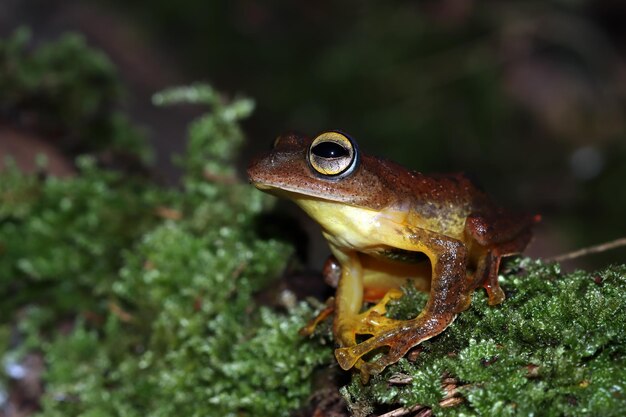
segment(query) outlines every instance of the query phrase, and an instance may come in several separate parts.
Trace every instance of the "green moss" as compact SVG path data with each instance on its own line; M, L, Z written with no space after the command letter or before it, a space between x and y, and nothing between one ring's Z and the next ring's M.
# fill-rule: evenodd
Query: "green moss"
M210 177L225 178L234 174L234 167L232 161L244 139L243 133L235 122L250 115L254 108L254 101L244 97L240 97L228 104L223 97L211 87L205 84L197 84L189 87L178 87L169 89L155 95L153 101L157 105L173 104L182 102L206 104L212 106L212 113L199 118L189 125L189 147L193 148L195 152L188 152L185 158L178 159L180 163L192 178ZM228 137L228 140L220 141L214 141L215 136Z
M522 271L505 276L503 286L507 292L507 300L500 306L488 307L484 291L476 292L471 308L465 312L441 335L423 343L415 362L403 360L372 380L371 384L364 386L355 378L344 394L356 409L374 409L384 404L407 405L422 404L433 408L440 415L539 415L552 416L621 415L626 407L626 323L624 292L626 288L626 266L615 266L594 274L579 272L562 276L557 266L521 259L513 267ZM445 396L442 386L443 376L455 378L465 403L451 408L441 408L439 403ZM389 377L398 373L410 376L412 381L406 385L390 386ZM423 301L416 298L417 306Z
M235 180L232 160L243 137L236 120L249 114L252 102L244 98L228 102L215 93L202 99L213 110L191 125L188 152L181 160L186 170L183 189L164 189L147 180L97 168L91 158L80 159L78 175L70 179L44 178L23 175L14 168L1 174L0 265L0 330L17 323L19 342L10 344L8 337L1 337L3 356L14 358L33 349L43 352L46 364L42 413L49 416L88 415L156 416L183 415L287 415L302 404L311 391L310 375L319 364L331 362L332 350L299 337L297 331L313 311L303 304L281 313L258 306L254 295L281 275L292 249L277 240L259 240L254 231L256 215L269 206L269 197ZM200 93L212 90L207 86L175 90Z

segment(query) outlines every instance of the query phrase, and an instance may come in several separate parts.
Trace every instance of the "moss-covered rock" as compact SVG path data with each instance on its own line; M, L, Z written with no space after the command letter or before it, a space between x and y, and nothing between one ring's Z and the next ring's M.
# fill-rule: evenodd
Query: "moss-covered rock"
M513 270L507 271L502 283L508 298L501 306L489 307L483 291L475 293L471 308L465 312L442 334L421 344L410 361L405 359L374 378L369 385L363 386L357 377L343 391L356 415L366 415L373 410L388 407L424 405L433 409L437 415L530 415L557 416L622 415L626 409L626 300L626 266L614 266L593 274L581 271L562 276L557 265L522 259L513 263ZM418 310L424 297L413 297ZM408 304L412 296L410 292L401 303Z

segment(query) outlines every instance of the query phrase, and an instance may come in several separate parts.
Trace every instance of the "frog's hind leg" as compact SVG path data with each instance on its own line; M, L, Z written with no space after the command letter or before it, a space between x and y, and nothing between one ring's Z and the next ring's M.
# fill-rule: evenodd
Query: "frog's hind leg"
M529 242L531 237L530 226L540 220L540 216L533 216L525 214L512 214L504 212L499 208L487 213L472 213L467 217L465 225L465 233L483 247L496 247L500 248L501 257L521 252Z
M480 257L473 280L473 287L475 288L482 285L488 293L488 305L497 305L504 301L506 295L499 285L498 276L498 272L501 259L501 256L497 255L494 250L487 250L485 254Z
M524 250L531 238L531 231L528 225L538 219L525 216L518 218L518 223L513 224L509 221L499 226L504 227L506 234L486 233L488 219L480 216L471 216L466 223L466 232L480 245L484 247L485 253L479 257L471 287L476 288L482 285L486 290L489 298L488 305L497 305L504 301L505 295L498 282L498 272L502 258L520 253ZM510 240L498 242L498 239L503 239L511 233L515 233ZM489 241L490 237L496 241Z
M334 313L335 309L335 299L331 296L327 301L325 307L312 319L302 328L300 329L299 334L302 336L309 336L313 334L317 325L324 321Z

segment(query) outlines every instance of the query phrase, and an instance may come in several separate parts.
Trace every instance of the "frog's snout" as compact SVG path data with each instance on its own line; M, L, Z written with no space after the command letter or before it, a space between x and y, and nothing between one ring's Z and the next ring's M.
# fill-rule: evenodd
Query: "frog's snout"
M259 180L260 174L260 167L264 166L263 162L267 159L267 154L261 154L254 157L249 163L246 172L250 183L255 184Z

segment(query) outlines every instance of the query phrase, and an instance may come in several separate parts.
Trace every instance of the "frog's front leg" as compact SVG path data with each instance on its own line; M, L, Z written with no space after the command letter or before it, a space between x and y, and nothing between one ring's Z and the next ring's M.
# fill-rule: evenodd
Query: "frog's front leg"
M351 308L347 309L350 319L342 317L340 320L347 323L352 321L352 329L355 335L360 334L365 334L370 335L380 331L383 326L391 327L395 326L398 321L384 317L387 311L386 306L391 300L400 298L403 294L402 291L396 288L391 288L386 293L376 304L357 316L351 313ZM325 320L335 312L336 306L335 298L332 297L327 300L325 308L322 310L300 330L300 334L304 336L311 336L318 324ZM323 276L326 283L335 288L337 288L341 279L342 270L341 266L335 256L331 255L327 260L323 269ZM363 300L369 301L364 289L363 294ZM361 276L364 277L363 267L361 267ZM355 291L349 291L352 297ZM336 338L341 341L341 336ZM347 280L352 279L351 275ZM350 341L354 338L350 336ZM343 311L347 311L344 307Z
M333 325L333 332L338 343L343 347L356 345L356 328L359 322L359 313L362 306L364 293L363 284L363 269L357 253L352 251L343 251L331 246L334 255L341 265L341 275L338 282L335 300L335 317Z
M362 313L360 312L364 301L366 301L364 279L365 271L356 252L339 254L334 250L336 261L341 262L340 275L337 285L336 299L334 304L335 318L333 325L333 332L340 347L355 346L357 335L373 335L397 326L399 321L385 317L387 303L392 300L400 298L403 294L401 290L393 288L389 289L383 297L374 305ZM329 269L325 267L325 272ZM328 261L333 262L332 258Z
M383 327L381 332L375 333L372 337L357 345L342 347L335 351L336 358L343 369L349 369L355 365L361 369L362 375L366 378L371 374L377 374L388 365L396 362L406 354L408 350L422 342L440 333L453 321L457 314L468 306L471 292L467 275L467 249L461 241L422 229L404 228L402 234L398 234L389 244L403 249L423 252L430 258L432 266L432 276L429 300L421 313L413 320L399 321L397 326L391 329ZM366 354L383 347L388 347L388 351L374 362L365 362L361 359Z

